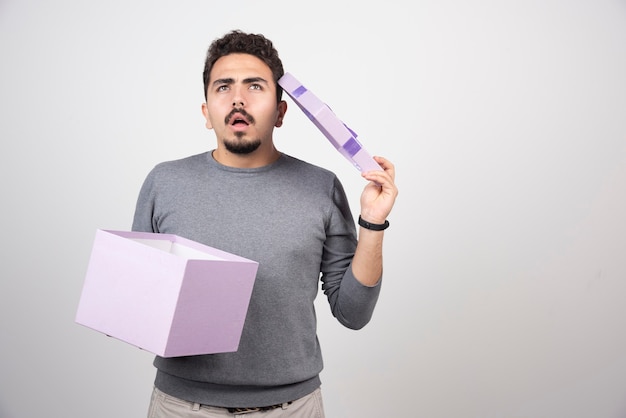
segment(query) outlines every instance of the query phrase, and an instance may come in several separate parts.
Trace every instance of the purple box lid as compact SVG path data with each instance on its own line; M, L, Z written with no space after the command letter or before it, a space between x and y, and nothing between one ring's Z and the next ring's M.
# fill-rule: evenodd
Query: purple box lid
M327 105L318 98L292 75L286 72L278 82L283 89L294 101L306 115L318 128L322 132L335 148L357 168L362 172L373 170L383 170L380 166L364 148L361 143L357 140L357 134L340 120Z

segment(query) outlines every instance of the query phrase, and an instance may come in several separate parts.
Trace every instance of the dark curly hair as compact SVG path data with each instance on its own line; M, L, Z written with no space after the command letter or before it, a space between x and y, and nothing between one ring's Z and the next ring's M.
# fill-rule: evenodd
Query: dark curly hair
M224 56L235 53L244 53L252 55L258 58L268 65L272 72L274 81L276 86L277 102L281 102L283 89L278 85L278 81L284 74L283 66L277 51L274 47L272 42L264 36L260 34L245 33L239 30L233 30L222 37L215 40L211 43L207 51L203 74L204 90L205 99L206 99L209 80L211 70L218 59Z

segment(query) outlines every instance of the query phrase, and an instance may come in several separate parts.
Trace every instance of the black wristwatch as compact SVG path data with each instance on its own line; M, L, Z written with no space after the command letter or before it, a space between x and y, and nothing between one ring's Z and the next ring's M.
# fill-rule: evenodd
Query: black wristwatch
M358 223L363 228L375 231L381 231L387 229L390 225L388 220L387 220L382 224L374 224L366 221L362 219L362 218L359 214Z

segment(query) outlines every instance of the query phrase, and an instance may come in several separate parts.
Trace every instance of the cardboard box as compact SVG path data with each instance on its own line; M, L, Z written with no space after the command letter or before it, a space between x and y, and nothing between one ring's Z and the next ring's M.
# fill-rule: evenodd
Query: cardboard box
M362 172L373 170L383 170L380 166L363 147L361 143L357 140L357 134L343 123L332 111L327 105L318 98L292 75L287 72L279 79L278 83L308 117L326 137L336 149L358 169Z
M171 357L237 351L259 263L174 235L138 232L104 230L98 229L96 234L75 321L90 328L163 357Z

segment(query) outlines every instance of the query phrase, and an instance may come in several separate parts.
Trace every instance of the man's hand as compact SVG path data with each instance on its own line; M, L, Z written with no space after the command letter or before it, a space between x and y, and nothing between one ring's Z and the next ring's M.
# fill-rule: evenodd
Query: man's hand
M366 221L375 224L383 224L387 218L394 204L398 194L398 190L394 182L395 178L395 167L391 162L382 157L375 156L374 159L384 170L373 170L362 173L362 177L370 181L364 189L360 199L361 209L361 217Z

